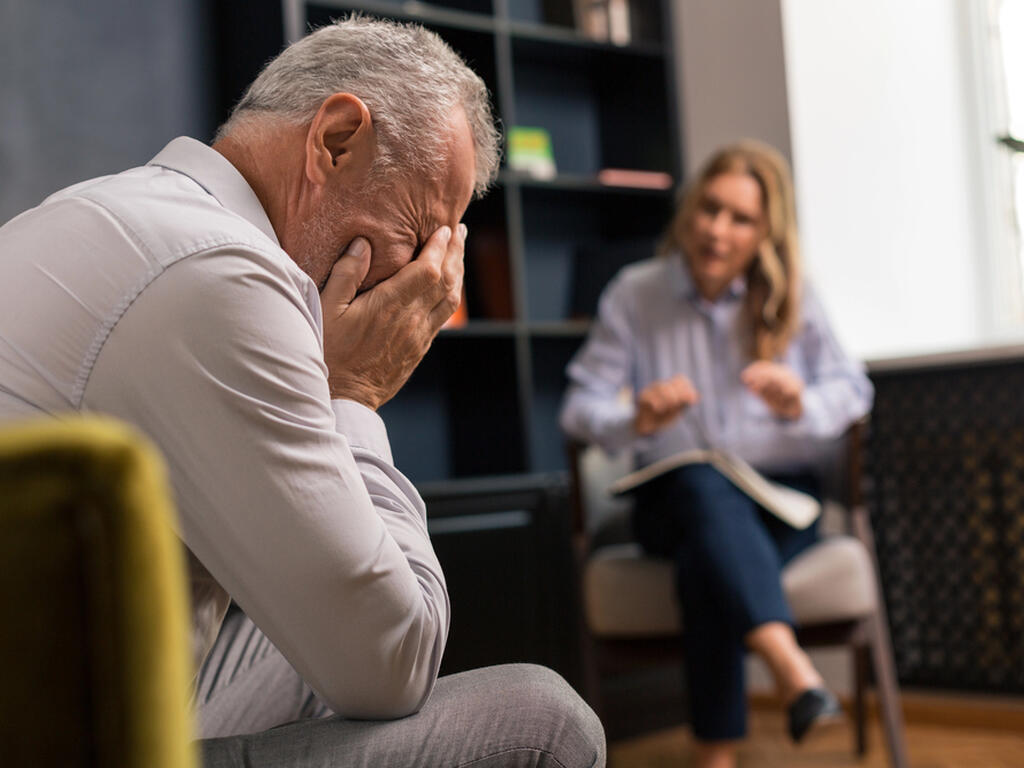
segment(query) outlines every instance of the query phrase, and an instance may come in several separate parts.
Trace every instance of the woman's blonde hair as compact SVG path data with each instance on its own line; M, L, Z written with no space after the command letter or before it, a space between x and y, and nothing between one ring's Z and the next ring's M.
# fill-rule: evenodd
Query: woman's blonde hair
M788 165L779 153L767 145L750 139L717 150L685 190L663 241L663 251L682 251L681 235L689 230L701 201L703 190L708 180L725 173L743 173L754 179L760 187L767 231L746 274L747 286L745 309L751 331L751 354L757 359L774 360L784 352L799 326L801 275L793 187Z

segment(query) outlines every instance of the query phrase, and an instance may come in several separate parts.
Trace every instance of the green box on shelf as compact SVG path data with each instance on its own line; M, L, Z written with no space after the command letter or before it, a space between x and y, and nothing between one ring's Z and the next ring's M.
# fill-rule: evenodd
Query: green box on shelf
M538 179L552 179L557 174L550 135L547 130L537 127L511 126L508 131L508 164L510 169L526 173Z

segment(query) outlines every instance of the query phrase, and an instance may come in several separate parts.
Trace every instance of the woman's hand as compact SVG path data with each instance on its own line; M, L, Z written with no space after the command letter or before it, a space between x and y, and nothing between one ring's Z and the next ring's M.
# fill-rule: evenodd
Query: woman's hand
M763 400L774 413L783 418L794 420L800 418L803 412L802 397L804 382L793 370L783 364L767 361L757 361L745 368L741 374L741 380L748 389Z
M643 389L636 397L636 411L634 421L634 427L636 434L643 436L649 435L662 429L674 420L687 408L699 401L699 394L689 379L680 374L670 379L652 383Z

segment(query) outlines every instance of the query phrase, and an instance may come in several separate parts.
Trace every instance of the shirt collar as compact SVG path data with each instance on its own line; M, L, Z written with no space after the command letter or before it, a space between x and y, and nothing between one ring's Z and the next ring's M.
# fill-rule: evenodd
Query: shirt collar
M208 145L188 137L178 137L173 140L147 164L165 168L185 175L192 179L227 209L241 216L262 231L276 244L280 245L269 219L256 194L242 175L228 159Z
M681 251L675 250L667 252L666 257L669 261L669 278L673 291L679 298L707 303L698 293L696 285L686 264L685 257ZM747 288L746 279L742 274L733 279L718 301L740 299L746 294Z

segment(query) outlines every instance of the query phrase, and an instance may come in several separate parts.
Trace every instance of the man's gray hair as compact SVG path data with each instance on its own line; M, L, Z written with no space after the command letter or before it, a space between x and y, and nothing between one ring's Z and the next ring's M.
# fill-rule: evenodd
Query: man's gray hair
M323 27L291 45L266 64L217 133L218 140L231 134L242 125L266 117L300 125L312 120L325 98L344 91L358 97L367 105L378 137L375 170L379 177L417 172L436 179L446 158L450 139L452 112L462 106L473 137L476 165L475 194L479 197L496 178L500 156L500 135L494 122L487 90L481 78L436 34L421 27L353 15Z

